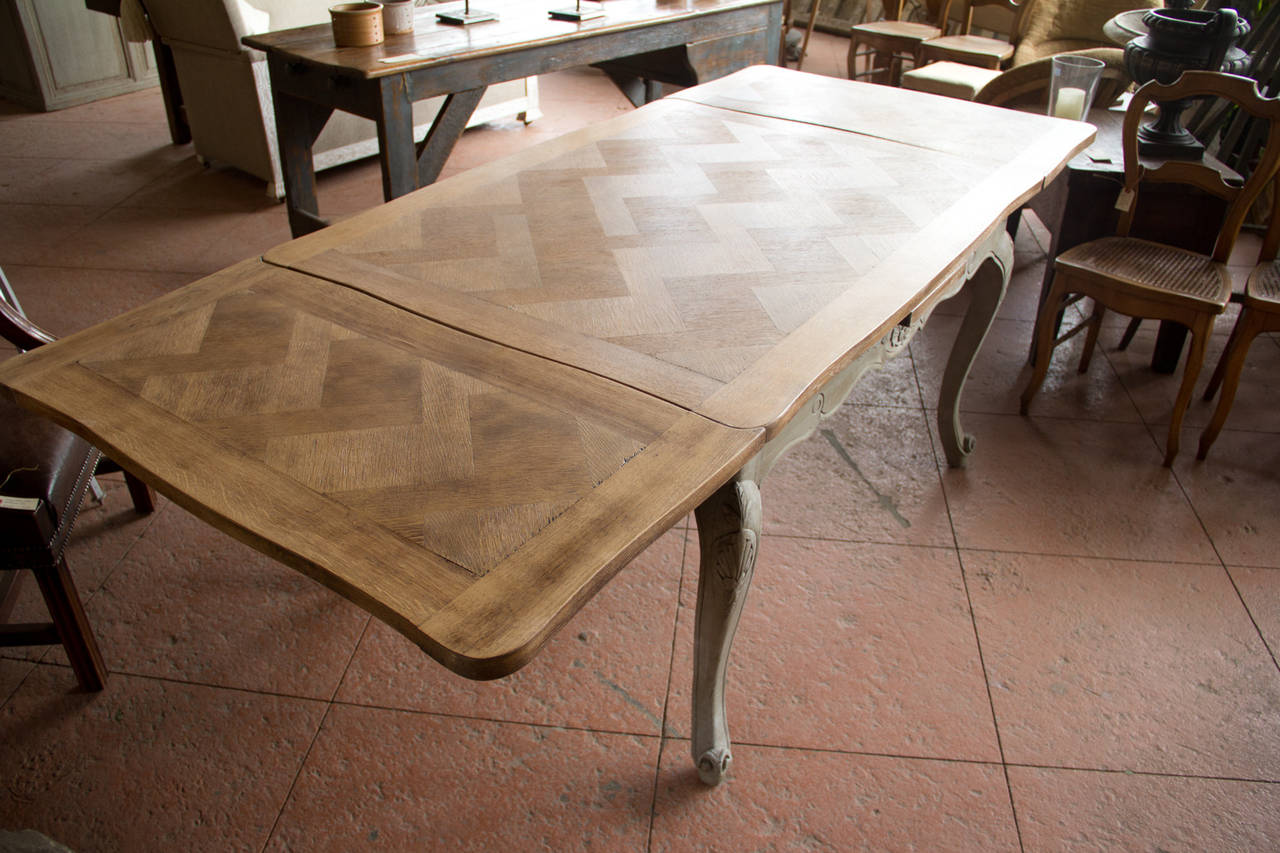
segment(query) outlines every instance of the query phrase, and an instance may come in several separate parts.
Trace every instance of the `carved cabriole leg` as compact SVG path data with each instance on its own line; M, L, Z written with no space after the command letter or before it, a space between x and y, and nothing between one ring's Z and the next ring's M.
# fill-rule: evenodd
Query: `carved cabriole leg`
M891 330L883 339L836 374L813 396L808 408L796 414L732 479L695 510L701 558L696 616L692 716L692 754L702 781L713 786L723 779L731 760L724 695L728 656L753 572L760 535L761 504L758 486L788 449L809 437L849 396L862 375L904 351L912 337L920 330L937 303L961 290L964 280L957 277L956 282ZM949 360L940 406L955 408L965 377L1004 293L1012 263L1012 242L1002 227L975 252L974 299ZM953 436L960 433L955 423Z
M731 761L724 694L728 656L754 568L760 532L761 512L759 485L784 452L813 433L821 421L841 406L863 374L904 350L912 334L923 326L923 320L897 327L876 346L842 370L815 394L808 408L797 415L749 461L735 477L695 510L700 546L700 568L695 630L692 718L692 754L701 780L710 786L721 782Z
M726 484L696 510L701 560L695 628L692 752L701 781L710 785L718 784L726 773L731 759L724 699L725 677L729 651L742 609L755 565L761 522L761 505L758 485L750 479L735 479Z
M969 274L967 288L971 291L972 299L954 343L944 373L938 408L938 427L946 456L950 467L963 467L975 444L974 439L964 433L959 417L960 396L972 365L1000 305L1009 281L1013 263L1013 244L1006 231L999 228L988 251L976 255L976 268Z

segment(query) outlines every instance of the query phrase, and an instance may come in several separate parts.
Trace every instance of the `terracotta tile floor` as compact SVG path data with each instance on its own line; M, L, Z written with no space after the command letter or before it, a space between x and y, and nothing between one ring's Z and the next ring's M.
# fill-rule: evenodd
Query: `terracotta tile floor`
M1177 466L1159 467L1174 380L1146 368L1154 334L1144 329L1128 353L1104 352L1084 378L1061 352L1030 419L1016 413L1047 234L1032 220L1021 234L1012 291L979 359L964 404L979 447L967 471L942 465L931 408L960 306L945 305L904 357L867 381L847 406L777 468L764 487L766 522L758 569L731 662L729 693L736 762L729 782L713 790L697 783L688 754L688 688L696 566L696 536L683 524L657 541L515 677L487 684L461 680L340 597L234 542L166 501L152 518L134 517L120 479L80 520L70 559L113 676L101 695L78 694L61 649L6 649L0 657L0 829L35 829L77 850L686 850L690 849L1259 850L1280 848L1280 413L1280 340L1257 341L1234 413L1207 464L1191 458L1210 406L1193 403ZM0 103L0 261L36 320L66 334L287 239L284 208L265 199L261 183L229 170L197 165L189 147L172 147L155 90L42 116ZM527 128L509 121L468 132L450 163L449 173L630 108L600 74L583 70L543 79L544 118ZM322 176L321 209L349 214L380 202L376 166L365 161ZM807 69L841 77L847 42L818 34ZM28 583L18 616L34 620L43 608ZM1215 358L1231 319L1220 322Z

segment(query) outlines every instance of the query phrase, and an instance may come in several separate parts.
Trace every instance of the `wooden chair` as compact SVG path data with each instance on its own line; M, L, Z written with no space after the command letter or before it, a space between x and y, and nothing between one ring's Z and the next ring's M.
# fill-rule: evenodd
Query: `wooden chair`
M921 43L917 51L918 63L924 65L935 62L948 61L990 70L998 70L1007 67L1013 56L1021 28L1024 13L1036 0L963 0L965 5L961 21L961 32L954 35L941 35ZM972 34L974 11L983 7L996 7L1006 11L1010 17L1008 33L1008 38L995 38Z
M917 49L924 41L941 35L948 19L951 0L943 0L937 6L933 22L923 23L901 20L904 0L882 0L884 15L882 20L865 22L851 28L851 40L848 57L848 78L871 77L874 81L898 85L902 74L902 61L909 59L915 62ZM871 54L870 68L860 73L856 68L858 57Z
M1204 393L1204 401L1210 401L1221 386L1221 396L1212 418L1201 436L1196 458L1203 460L1222 429L1233 403L1250 345L1259 333L1280 331L1280 261L1276 260L1280 243L1280 187L1273 187L1276 192L1269 227L1260 252L1258 263L1249 275L1241 301L1242 307L1226 347Z
M65 560L64 550L86 492L90 490L102 454L80 438L50 422L31 413L4 397L0 397L0 494L4 499L0 511L0 646L20 646L62 643L82 689L102 690L107 674ZM0 272L0 335L23 352L53 340L52 336L28 321L18 308L7 282ZM49 623L7 624L23 568L33 572L52 619ZM155 509L149 489L129 473L124 474L137 512L148 513Z
M1248 209L1280 166L1280 100L1262 98L1252 79L1204 71L1184 73L1174 84L1147 83L1134 96L1126 113L1123 135L1125 180L1117 205L1121 213L1116 236L1090 241L1069 249L1056 258L1054 281L1037 317L1035 371L1021 397L1021 411L1025 415L1048 370L1052 348L1082 330L1088 330L1079 370L1086 371L1106 309L1132 316L1175 321L1189 328L1192 342L1169 428L1164 465L1170 466L1177 453L1181 423L1203 360L1205 349L1216 316L1223 312L1232 292L1226 264ZM1137 155L1137 131L1147 105L1153 101L1205 96L1223 97L1266 122L1267 140L1264 152L1252 175L1241 184L1226 184L1218 171L1200 161L1169 161L1154 170L1143 166ZM1190 184L1227 201L1228 208L1211 256L1128 236L1139 203L1142 185L1167 181ZM1069 294L1088 296L1094 301L1094 312L1083 323L1057 338L1054 332L1055 317Z

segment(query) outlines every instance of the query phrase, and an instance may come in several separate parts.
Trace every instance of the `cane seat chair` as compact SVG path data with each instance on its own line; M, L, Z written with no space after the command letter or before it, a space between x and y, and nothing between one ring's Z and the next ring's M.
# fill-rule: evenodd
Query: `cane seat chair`
M867 76L874 81L898 85L901 78L903 61L909 60L915 63L917 50L924 41L943 35L952 0L938 2L932 22L924 23L902 20L904 0L882 0L884 15L881 20L865 22L852 27L848 61L848 75L851 80ZM870 67L864 71L857 70L858 57L870 55Z
M1210 401L1220 386L1221 395L1211 420L1201 435L1197 458L1203 460L1218 436L1227 418L1235 398L1250 345L1258 334L1280 331L1280 261L1276 260L1280 243L1280 191L1276 191L1268 230L1261 249L1258 263L1249 275L1241 300L1241 310L1226 347L1205 390L1204 399Z
M100 469L101 452L73 434L0 395L0 629L0 646L62 644L82 689L101 690L105 684L106 670L66 562L64 551L85 495L94 485L93 477ZM0 334L22 352L53 340L52 336L30 322L18 308L8 284L0 272ZM47 623L8 623L23 569L33 572L52 620ZM126 481L137 512L148 513L155 509L148 487L126 472Z
M1110 309L1129 316L1175 321L1191 330L1191 342L1168 433L1164 464L1170 466L1178 451L1181 423L1200 370L1213 324L1230 299L1232 286L1226 265L1246 214L1280 164L1280 100L1261 97L1253 79L1201 71L1185 73L1172 85L1149 82L1135 93L1127 110L1123 130L1125 178L1116 208L1121 211L1116 235L1079 244L1056 257L1054 280L1037 316L1035 370L1020 400L1024 416L1047 374L1053 347L1083 330L1087 332L1079 372L1086 372L1104 314ZM1142 164L1137 153L1137 133L1145 108L1152 102L1209 96L1222 97L1260 119L1267 132L1264 153L1250 176L1244 182L1227 183L1216 169L1201 161L1169 161L1153 169ZM1226 200L1228 207L1211 256L1128 236L1145 185L1168 181L1187 183ZM1082 324L1055 337L1055 316L1070 295L1091 297L1094 311Z

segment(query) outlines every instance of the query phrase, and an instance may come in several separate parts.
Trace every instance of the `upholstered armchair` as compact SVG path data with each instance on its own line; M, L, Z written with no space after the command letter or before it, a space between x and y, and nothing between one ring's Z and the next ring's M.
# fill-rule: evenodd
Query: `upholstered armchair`
M1030 0L1037 5L1024 18L1022 34L1011 62L1011 67L1017 67L1047 56L1099 47L1116 47L1103 32L1103 25L1117 14L1134 9L1163 7L1163 0Z
M989 85L1002 92L1022 83L1028 77L1041 77L1041 67L1035 64L1057 54L1087 51L1108 63L1108 78L1123 74L1123 51L1103 31L1103 26L1115 15L1132 9L1161 7L1163 0L1026 0L1019 22L1019 31L1010 37L1016 46L1005 74L1012 74L1022 68L1034 66L1026 75L1017 75L1008 81L998 81L1002 74L999 70L946 61L932 63L903 75L902 87L969 100L979 99L992 103L1003 103L992 96L980 97L979 93ZM1110 103L1104 95L1115 94L1109 89L1101 93L1096 103ZM1047 77L1043 78L1047 93Z
M327 22L333 0L142 0L157 38L172 49L178 80L197 156L203 160L227 164L267 181L268 194L278 199L284 195L267 67L264 54L241 45L241 38L250 34ZM373 154L378 150L374 122L336 110L313 147L317 171ZM536 78L492 85L470 121L473 125L505 116L518 116L528 122L537 116ZM418 133L425 133L443 100L438 98L415 103L414 115Z

